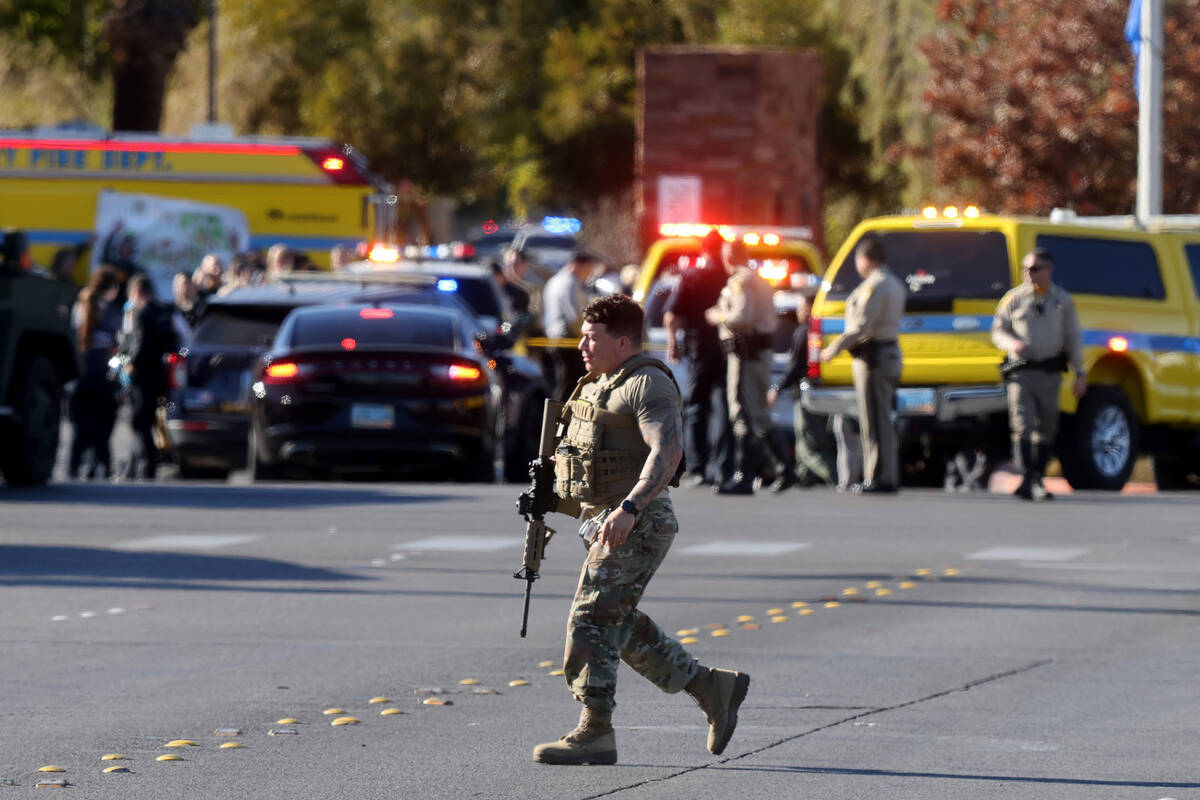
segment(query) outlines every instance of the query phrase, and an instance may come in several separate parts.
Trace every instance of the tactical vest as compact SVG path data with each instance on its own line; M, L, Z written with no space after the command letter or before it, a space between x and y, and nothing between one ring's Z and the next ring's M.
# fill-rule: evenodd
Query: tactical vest
M605 409L612 392L643 368L652 367L663 371L678 389L678 385L668 367L657 359L643 355L631 358L608 377L588 376L581 380L564 406L560 419L566 431L555 450L555 495L585 502L626 494L636 485L650 450L642 438L635 415L612 412ZM593 383L599 384L596 394L581 398L581 390Z

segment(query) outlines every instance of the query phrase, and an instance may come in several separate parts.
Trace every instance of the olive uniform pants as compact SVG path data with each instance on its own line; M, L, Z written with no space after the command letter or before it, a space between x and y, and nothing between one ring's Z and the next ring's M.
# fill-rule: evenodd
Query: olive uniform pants
M1052 447L1057 436L1059 417L1059 397L1062 380L1061 373L1028 368L1017 370L1009 376L1007 382L1007 396L1011 436L1014 444L1026 437L1039 446Z
M856 395L863 456L863 482L894 487L899 487L899 450L898 439L891 415L894 407L896 388L901 372L902 362L899 347L893 344L876 348L872 365L864 358L853 358L852 373Z
M771 433L773 425L769 407L766 402L771 377L772 351L767 348L751 358L744 358L735 354L728 354L727 383L728 403L735 437L742 438L754 435L767 436Z
M624 544L611 549L595 542L589 548L569 617L563 664L565 679L576 699L594 711L609 713L614 709L618 666L622 660L665 693L679 692L698 671L698 662L679 644L636 607L647 585L664 558L679 527L669 497L652 500L637 517L633 530Z

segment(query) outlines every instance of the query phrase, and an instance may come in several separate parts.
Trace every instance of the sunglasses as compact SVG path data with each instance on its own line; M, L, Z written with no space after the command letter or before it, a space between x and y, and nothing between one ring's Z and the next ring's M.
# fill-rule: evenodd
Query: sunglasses
M1024 267L1024 271L1032 273L1038 272L1049 268L1044 266L1038 265L1032 266Z

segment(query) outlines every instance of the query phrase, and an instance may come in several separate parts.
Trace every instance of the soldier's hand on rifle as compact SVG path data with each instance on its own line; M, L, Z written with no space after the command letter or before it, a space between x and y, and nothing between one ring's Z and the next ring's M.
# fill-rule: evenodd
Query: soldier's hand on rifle
M627 539L635 524L636 516L617 507L605 520L598 533L596 540L607 547L616 547L622 545Z

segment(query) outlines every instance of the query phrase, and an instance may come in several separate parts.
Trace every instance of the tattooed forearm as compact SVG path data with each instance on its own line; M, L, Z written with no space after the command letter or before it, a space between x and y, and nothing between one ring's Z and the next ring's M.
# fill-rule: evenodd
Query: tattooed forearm
M647 458L640 475L638 483L630 493L628 497L635 505L641 508L665 489L670 482L683 455L682 438L682 423L679 415L675 414L665 421L652 423L640 423L639 429L651 452Z

